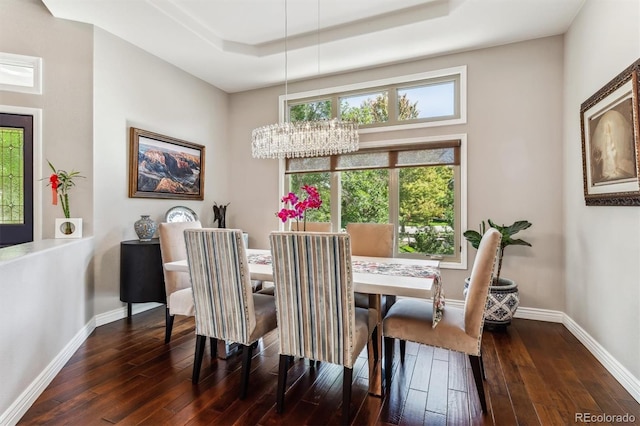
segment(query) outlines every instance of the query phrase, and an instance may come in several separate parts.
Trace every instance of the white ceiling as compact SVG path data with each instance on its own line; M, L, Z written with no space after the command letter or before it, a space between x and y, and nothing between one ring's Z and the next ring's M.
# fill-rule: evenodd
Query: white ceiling
M566 31L585 0L287 0L287 21L285 25L285 0L41 0L55 17L90 23L118 36L127 41L230 93L282 83L286 77L290 81L496 45L560 34Z

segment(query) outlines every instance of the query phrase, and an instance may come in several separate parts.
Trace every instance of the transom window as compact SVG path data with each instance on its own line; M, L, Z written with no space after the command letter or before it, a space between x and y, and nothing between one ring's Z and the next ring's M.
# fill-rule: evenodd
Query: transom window
M394 130L400 127L407 128L429 127L443 125L466 123L465 93L466 81L466 67L459 67L452 69L381 81L379 86L350 90L322 93L306 97L302 94L288 96L287 119L292 122L336 118L347 121L354 121L359 123L360 130L365 132Z
M41 80L42 82L41 74L42 58L0 52L0 90L40 94L42 93Z

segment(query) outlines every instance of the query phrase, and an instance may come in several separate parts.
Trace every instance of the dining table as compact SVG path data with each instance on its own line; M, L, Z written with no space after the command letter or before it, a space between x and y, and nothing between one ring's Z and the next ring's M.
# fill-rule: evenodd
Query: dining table
M373 342L377 347L379 361L369 359L369 394L377 396L383 396L383 387L382 336L382 321L383 315L382 296L409 297L428 299L437 297L441 298L441 284L439 268L439 261L426 258L373 257L357 256L352 256L353 286L355 292L369 294L369 307L375 309L377 314L377 331L373 337ZM271 261L271 251L263 249L246 249L251 279L269 282L273 281L273 275ZM169 271L189 272L188 261L182 260L164 263L164 268Z

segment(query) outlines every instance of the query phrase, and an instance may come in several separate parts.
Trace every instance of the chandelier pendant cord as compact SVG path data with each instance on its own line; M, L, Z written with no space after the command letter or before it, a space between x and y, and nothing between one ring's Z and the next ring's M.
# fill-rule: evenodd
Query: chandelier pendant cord
M316 120L301 120L291 121L290 110L288 104L288 1L284 0L285 23L284 49L285 81L284 112L282 120L275 124L262 126L254 129L251 136L252 142L252 157L257 158L274 158L281 159L325 156L357 151L359 146L358 123L349 121L341 121L337 118ZM316 36L317 48L317 65L318 79L320 76L320 0L317 0L317 32Z
M284 36L284 48L285 80L285 105L287 104L288 98L288 5L287 0L285 0L284 4L285 10L284 25L285 23ZM284 114L286 115L286 121L288 121L288 114Z

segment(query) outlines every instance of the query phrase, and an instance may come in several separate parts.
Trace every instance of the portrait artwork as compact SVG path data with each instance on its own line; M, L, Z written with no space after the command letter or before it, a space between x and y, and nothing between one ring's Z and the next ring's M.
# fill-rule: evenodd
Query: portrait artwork
M636 62L581 105L582 146L584 190L586 205L640 205L640 184L638 166L638 67L640 63Z

